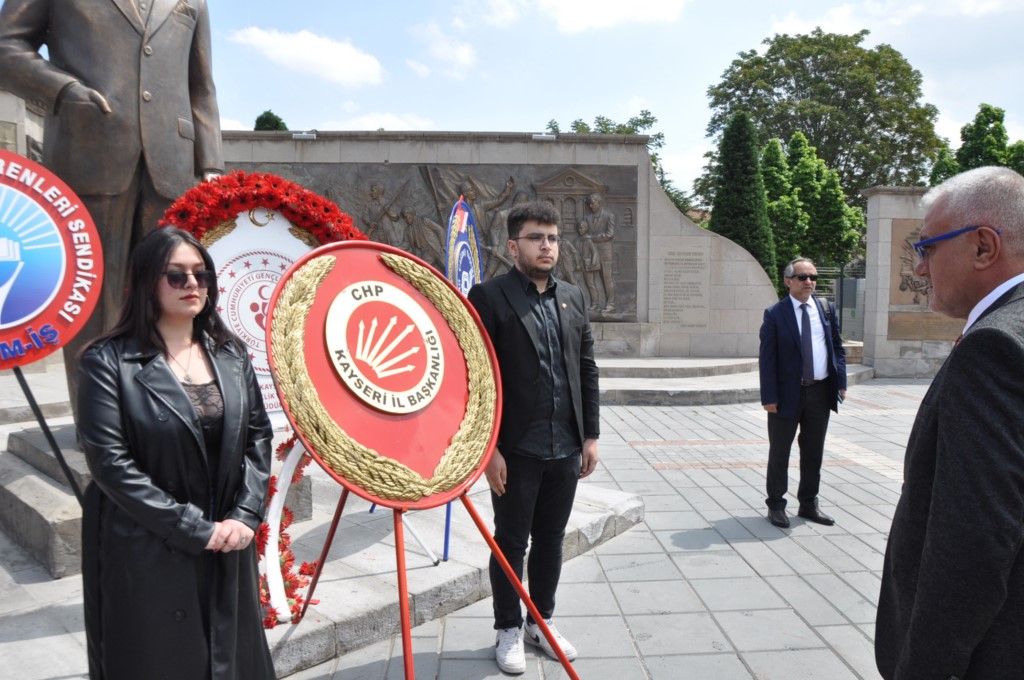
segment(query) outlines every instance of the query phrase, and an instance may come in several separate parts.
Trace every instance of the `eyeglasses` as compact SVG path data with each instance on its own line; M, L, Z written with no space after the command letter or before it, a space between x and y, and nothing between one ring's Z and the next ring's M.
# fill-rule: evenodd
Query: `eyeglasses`
M170 286L175 289L183 289L187 286L190 272L179 270L171 270L164 273ZM216 282L216 272L211 270L199 270L190 273L195 277L197 285L200 289L206 289L215 286Z
M815 282L819 279L817 274L807 274L803 273L801 274L796 274L788 278L794 278L799 280L803 282L809 279Z
M559 235L553 234L532 233L524 236L517 237L510 239L515 241L522 240L526 240L538 247L542 245L545 240L552 246L557 246L561 240Z
M917 254L920 259L926 259L936 243L946 240L954 238L964 233L982 228L980 225L966 227L948 232L937 236L922 240L912 244ZM1001 229L994 229L996 235L1001 234Z

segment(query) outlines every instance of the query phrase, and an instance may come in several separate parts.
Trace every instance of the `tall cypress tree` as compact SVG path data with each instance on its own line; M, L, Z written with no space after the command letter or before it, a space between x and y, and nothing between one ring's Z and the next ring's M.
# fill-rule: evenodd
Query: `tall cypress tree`
M719 149L715 196L709 226L710 230L728 238L747 250L759 261L774 285L778 282L775 248L767 212L764 187L761 175L756 132L749 114L740 110L733 116L723 134Z
M776 250L776 270L780 277L787 263L800 256L800 249L805 240L808 226L808 217L790 181L790 170L781 141L776 138L769 141L762 151L761 160L761 172L765 187L767 212Z
M791 181L794 191L808 217L808 225L804 242L797 244L800 255L811 258L820 266L838 266L846 263L858 245L863 228L863 216L859 209L852 208L846 204L836 171L828 168L801 132L792 134L787 150Z

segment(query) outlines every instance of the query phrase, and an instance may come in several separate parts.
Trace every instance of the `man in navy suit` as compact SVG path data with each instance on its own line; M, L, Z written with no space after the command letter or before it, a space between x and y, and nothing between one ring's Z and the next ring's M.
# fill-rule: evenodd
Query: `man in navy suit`
M598 371L593 354L593 340L581 289L551 275L559 257L559 213L548 203L532 202L516 206L508 213L508 248L516 267L507 273L473 287L467 296L477 310L494 347L500 369L503 393L503 407L497 446L485 472L495 514L495 540L518 577L522 580L524 555L530 543L528 570L530 596L566 656L572 661L578 652L551 624L562 561L562 544L578 480L592 473L598 461L599 409ZM502 671L519 674L525 671L524 639L557 660L557 655L531 617L524 623L518 594L492 555L489 570L493 595L497 662Z
M885 680L932 678L971 680L1024 679L1024 271L1024 177L1005 167L983 167L960 174L927 192L922 202L926 210L918 241L915 274L928 280L930 310L965 321L963 332L923 398L906 448L903 489L893 517L883 568L874 640L878 670Z
M847 383L845 353L837 324L835 304L822 302L813 296L816 287L817 273L814 263L809 258L798 258L788 264L784 272L784 281L789 293L787 297L766 310L760 333L759 365L761 402L768 413L769 458L767 476L768 519L775 526L787 528L790 522L785 510L790 452L794 438L799 428L800 482L798 490L799 516L822 525L833 525L835 520L819 511L818 495L825 437L831 411L838 411L838 402L845 398Z

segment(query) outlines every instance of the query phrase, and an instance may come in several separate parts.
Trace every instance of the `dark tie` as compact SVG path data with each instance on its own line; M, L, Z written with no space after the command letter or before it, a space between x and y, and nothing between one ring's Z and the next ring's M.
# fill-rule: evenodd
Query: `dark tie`
M814 365L811 327L807 302L800 305L802 310L801 331L801 343L803 364L802 365L802 380L806 382L814 381Z

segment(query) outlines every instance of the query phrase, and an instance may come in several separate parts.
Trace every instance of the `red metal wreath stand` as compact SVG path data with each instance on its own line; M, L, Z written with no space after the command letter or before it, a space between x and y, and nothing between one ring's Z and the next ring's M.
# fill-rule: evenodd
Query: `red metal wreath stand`
M557 652L558 658L571 680L580 680L571 663L559 646L526 590L508 562L468 496L468 491L464 491L460 497L468 512L495 557L551 646ZM415 679L404 543L404 531L402 517L407 510L403 508L393 508L394 517L396 558L405 678L411 680ZM311 601L326 559L332 545L341 516L349 494L349 489L345 487L340 498L308 591L305 603L295 623L302 620Z

